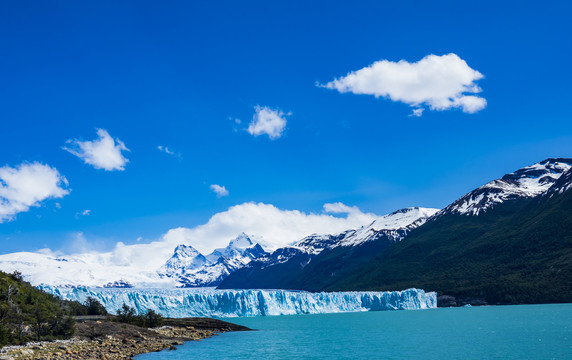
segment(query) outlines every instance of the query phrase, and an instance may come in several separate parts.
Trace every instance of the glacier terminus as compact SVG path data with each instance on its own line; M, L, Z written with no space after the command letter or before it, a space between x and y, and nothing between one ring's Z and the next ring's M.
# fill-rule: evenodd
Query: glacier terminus
M176 318L187 317L223 317L258 316L334 313L369 311L429 309L437 307L437 297L435 292L427 292L417 289L409 289L401 291L375 292L326 292L314 293L302 291L274 290L217 290L210 288L141 289L129 288L100 288L78 287L59 288L45 285L38 288L64 299L84 302L89 297L93 297L103 304L108 311L115 313L125 304L136 309L137 313L145 313L149 308L164 316Z

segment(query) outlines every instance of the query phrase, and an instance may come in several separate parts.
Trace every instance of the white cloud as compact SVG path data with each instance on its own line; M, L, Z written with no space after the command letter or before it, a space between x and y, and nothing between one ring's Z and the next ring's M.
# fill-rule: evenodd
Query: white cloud
M332 234L369 224L379 216L371 213L363 213L356 207L350 207L340 203L334 204L325 204L324 209L328 212L335 212L346 216L335 216L324 213L320 214L307 213L296 210L283 210L269 204L249 202L230 207L227 211L218 213L211 217L207 223L193 228L180 228L172 229L163 236L163 241L170 244L169 248L181 243L191 245L201 252L208 252L218 247L226 246L231 239L243 232L257 236L258 240L266 247L271 249L288 245L308 235L315 233L325 233Z
M177 157L180 159L182 159L182 157L180 153L176 153L176 152L168 148L169 147L159 145L157 148L158 150L167 154L170 155Z
M408 116L413 117L421 117L423 113L424 109L422 108L415 108L417 109L413 109L412 113Z
M210 184L210 189L214 192L215 192L218 198L222 197L227 196L229 195L229 191L224 187L226 186L221 186L216 184L212 184L211 186Z
M257 136L265 134L269 136L270 139L276 139L282 136L284 130L287 122L285 116L290 115L290 113L286 114L279 110L275 110L268 107L255 106L255 113L251 122L246 130L252 135Z
M75 216L77 218L79 218L81 216L87 216L91 215L91 210L87 209L80 212L77 212Z
M13 219L17 213L28 211L30 207L35 207L39 206L43 200L54 198L61 198L70 192L66 188L68 184L67 180L55 168L36 162L32 163L24 163L14 168L6 166L0 168L0 223Z
M168 148L160 145L157 147L159 151L165 152L167 154L171 155L175 155L175 153Z
M59 261L46 254L62 256L62 254L45 249L35 253L16 253L0 255L0 267L4 272L18 270L30 276L29 280L36 284L44 282L67 284L73 283L91 286L100 286L114 280L125 279L139 283L144 286L173 286L169 279L158 279L156 272L172 255L175 247L179 244L191 245L204 254L210 253L214 249L228 245L229 241L243 232L254 236L256 241L269 250L288 245L314 233L332 234L369 224L378 217L374 214L363 213L356 207L350 207L338 203L324 206L329 210L346 216L335 216L324 213L307 213L295 210L283 210L269 204L249 202L233 206L227 210L214 215L204 224L189 228L180 227L170 230L157 241L130 245L118 242L113 250L105 252L97 251L97 243L89 242L82 233L74 233L67 249L74 255L64 255L65 261Z
M73 233L72 239L68 247L70 252L75 254L79 254L86 253L93 251L93 249L92 244L90 244L84 235L83 232L78 232L74 234Z
M318 84L318 86L337 90L342 93L350 92L356 94L364 94L387 98L404 103L416 108L426 106L432 110L443 110L458 108L467 113L474 113L485 108L487 103L484 98L470 94L480 93L481 89L474 83L484 77L480 72L469 67L465 61L455 54L451 53L443 56L431 55L426 56L418 62L410 63L404 60L397 62L385 60L377 61L371 65L334 80L324 85ZM413 113L414 116L421 116L422 110L415 109Z
M66 141L71 147L64 147L63 149L80 158L87 164L93 165L96 169L103 169L107 171L120 170L124 170L128 160L123 156L122 151L130 151L120 139L113 139L105 129L97 129L98 139L91 141L82 141L75 139Z
M359 213L361 212L358 207L354 206L351 207L340 202L335 202L337 203L327 203L323 205L324 212L329 213L340 214Z

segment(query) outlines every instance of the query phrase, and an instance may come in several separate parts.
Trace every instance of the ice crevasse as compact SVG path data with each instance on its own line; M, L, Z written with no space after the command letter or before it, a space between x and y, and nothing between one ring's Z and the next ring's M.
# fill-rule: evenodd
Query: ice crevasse
M40 285L39 288L63 299L83 302L89 297L97 298L109 312L115 313L125 304L136 309L139 314L151 309L167 317L227 317L332 313L367 311L426 309L437 307L436 293L417 289L409 289L401 291L375 292L329 292L313 293L302 291L276 290L227 290L201 289L180 289L94 288L84 287L62 288Z

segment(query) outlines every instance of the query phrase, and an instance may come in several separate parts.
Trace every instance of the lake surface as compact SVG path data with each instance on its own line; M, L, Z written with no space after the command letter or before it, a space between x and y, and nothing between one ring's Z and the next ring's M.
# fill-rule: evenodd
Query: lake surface
M572 359L572 304L541 305L498 306L463 308L443 308L427 310L391 311L312 315L273 316L229 319L231 321L259 331L226 333L201 341L189 342L175 350L137 356L135 360L220 359L373 359Z

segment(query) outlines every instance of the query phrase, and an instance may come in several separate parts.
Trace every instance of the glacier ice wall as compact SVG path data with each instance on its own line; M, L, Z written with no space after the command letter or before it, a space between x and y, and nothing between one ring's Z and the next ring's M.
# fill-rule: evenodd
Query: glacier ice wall
M301 291L273 290L216 290L207 288L197 289L146 289L90 288L86 287L62 288L40 285L39 288L61 298L84 302L89 295L99 300L109 312L116 313L124 303L135 308L140 314L150 309L168 317L226 317L306 314L408 309L425 309L437 307L436 293L415 289L386 292L331 292L313 293Z

